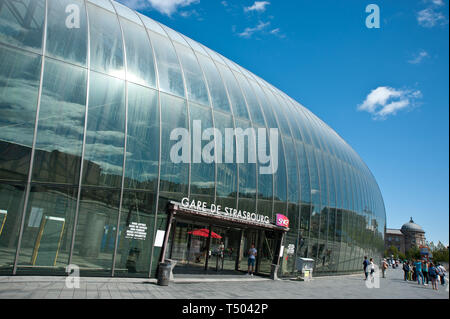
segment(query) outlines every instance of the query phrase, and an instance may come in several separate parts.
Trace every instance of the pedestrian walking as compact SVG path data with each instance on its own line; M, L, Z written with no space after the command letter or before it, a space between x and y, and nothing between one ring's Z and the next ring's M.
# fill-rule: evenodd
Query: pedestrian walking
M255 266L257 251L253 242L248 252L248 275L253 276Z
M430 265L429 271L429 275L432 282L432 286L433 290L438 290L438 281L437 283L438 277L438 273L437 269L432 262Z
M426 282L425 286L426 285L430 284L429 283L429 275L428 273L429 269L429 265L427 260L424 260L422 266L422 271L424 278Z
M369 271L368 267L369 265L369 261L367 260L367 256L364 256L363 267L365 275L365 279L363 280L367 280L368 278Z
M371 283L372 282L373 284L374 280L375 266L375 265L373 261L373 258L370 258L369 268L370 272Z
M386 259L383 259L382 264L382 277L385 278L385 274L388 267L388 265Z
M408 262L405 261L403 264L404 277L404 281L405 281L409 280L408 275L409 275L409 271L410 271Z
M441 285L445 285L445 281L446 271L445 267L441 264L438 264L437 268L439 277L440 277Z
M414 271L412 263L409 260L408 262L409 269L408 276L408 281L412 281L413 279L413 273Z
M418 260L417 260L414 265L415 265L415 269L417 281L419 285L421 284L420 282L420 278L422 281L422 285L424 285L424 277L422 271L422 261Z

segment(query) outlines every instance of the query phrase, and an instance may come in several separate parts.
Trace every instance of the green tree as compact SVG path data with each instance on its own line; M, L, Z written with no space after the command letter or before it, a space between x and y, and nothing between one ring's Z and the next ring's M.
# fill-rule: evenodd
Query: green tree
M406 258L410 260L413 259L420 259L420 249L416 246L415 246L406 251Z

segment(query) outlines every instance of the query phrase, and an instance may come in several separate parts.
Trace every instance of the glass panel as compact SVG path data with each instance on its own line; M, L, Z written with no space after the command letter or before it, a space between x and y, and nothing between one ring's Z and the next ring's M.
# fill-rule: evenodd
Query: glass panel
M252 122L260 126L265 127L265 123L264 119L259 103L255 94L249 83L245 77L239 73L235 73L237 79L242 89L246 99Z
M3 0L0 4L0 42L19 47L23 47L40 53L42 50L42 36L44 24L45 12L45 0L24 0L20 1L14 0Z
M69 186L67 187L58 187L34 185L31 189L25 220L23 236L22 238L18 263L19 267L17 272L29 270L64 274L68 261L72 238L78 188Z
M278 128L271 105L268 102L268 98L263 91L260 86L255 84L254 82L249 82L251 83L255 93L259 100L267 125L268 129L273 128Z
M222 112L214 112L214 117L215 127L221 132L222 136L222 148L223 152L222 159L218 159L217 170L217 181L216 185L217 189L217 196L222 197L227 197L234 200L236 198L237 186L237 166L235 162L231 163L225 163L225 154L233 154L235 146L235 139L232 143L226 143L231 145L225 145L225 133L225 129L228 128L234 129L233 119L232 119L231 115L220 113ZM236 207L236 202L231 201L231 207Z
M294 203L298 203L300 199L300 188L298 182L297 158L296 151L292 138L285 138L286 154L286 161L288 173L288 198L289 202Z
M139 189L156 190L158 175L160 125L159 124L159 112L157 92L153 90L129 83L128 86L128 111L127 146L124 188Z
M166 92L174 94L183 97L185 97L183 80L179 63L176 53L172 44L169 39L158 34L149 32L156 56L158 70L160 90Z
M239 159L237 162L239 163L239 197L248 198L256 198L256 159L257 154L256 143L257 143L256 134L249 121L236 120L236 124L237 130L242 130L242 134L236 134L237 145L238 145L236 152ZM255 161L251 161L252 157Z
M123 199L117 251L115 269L115 276L124 277L148 277L151 262L152 236L154 224L155 197L155 193L133 192L129 192L125 191L123 195Z
M188 95L188 99L194 101L203 105L210 106L209 101L208 94L204 80L203 74L201 69L195 56L192 50L177 43L174 43L175 47L182 65L186 82L187 89Z
M189 164L185 161L183 162L183 155L189 154L188 120L186 103L183 99L176 98L166 94L161 94L161 119L162 123L161 152L161 172L160 191L169 192L177 192L186 194L188 186L188 174ZM184 137L184 143L176 155L182 158L171 159L171 154L172 148L176 149L178 144ZM171 141L170 137L174 129L180 129L178 130L186 135L182 137L175 135L176 141Z
M207 55L207 53L200 44L199 44L195 41L183 35L182 35L183 37L189 44L192 48L193 50L197 51L202 54Z
M88 185L102 185L116 187L120 187L121 183L123 167L125 120L124 81L93 72L91 72L89 95L86 144L85 149L85 159L83 175L83 184Z
M43 86L36 142L35 158L32 178L37 181L73 184L78 184L81 159L85 114L86 92L86 73L85 69L47 59L45 63Z
M124 77L123 54L123 46L122 35L117 16L91 4L88 4L88 8L90 24L90 48L91 68L94 70L110 74L116 77L122 78Z
M207 140L202 140L202 135L205 130L213 127L212 122L212 116L211 109L202 107L191 103L190 108L191 134L193 142L192 149L191 178L190 194L206 194L214 196L215 186L215 162L207 163L202 156L202 152L205 147L212 142L214 144L213 136ZM212 157L217 152L216 149L210 153ZM195 142L201 139L200 143Z
M127 64L127 80L133 82L154 88L156 88L156 81L154 60L153 53L147 34L144 28L138 26L122 18L120 20L124 34L126 50Z
M112 1L113 4L116 10L117 14L140 25L142 26L143 25L141 21L134 11L127 7L115 1Z
M166 34L159 24L150 18L146 16L139 13L137 13L143 22L146 28L150 30L158 33L162 35L166 36Z
M41 58L36 55L23 53L0 46L2 57L0 60L0 179L27 180L34 130L37 104L41 63Z
M114 9L109 0L88 0L88 1L97 5L114 13L115 13Z
M0 274L12 274L12 270L16 253L17 244L23 208L24 193L25 185L16 184L6 184L0 183Z
M161 25L162 27L166 32L170 38L171 40L176 41L186 46L190 46L188 44L181 35L180 35L175 31L168 27L163 25Z
M76 228L76 235L72 263L78 265L81 271L81 275L89 275L88 271L94 271L106 275L110 275L111 271L113 254L115 245L120 192L112 189L98 189L83 187L81 194L78 221Z
M285 148L280 134L278 140L278 168L274 175L274 201L287 201L287 178L285 154Z
M219 69L227 88L230 99L232 105L234 118L235 117L241 118L249 120L249 117L246 104L241 90L238 85L234 76L230 69L220 64L217 64L218 69Z
M200 54L197 54L199 62L203 69L208 85L212 101L212 105L214 109L219 109L228 113L231 112L227 95L224 84L218 71L215 65L212 60Z
M46 50L46 54L52 57L63 59L69 62L85 66L87 59L87 26L84 2L77 0L50 0L48 3L48 20ZM68 8L68 13L65 12Z

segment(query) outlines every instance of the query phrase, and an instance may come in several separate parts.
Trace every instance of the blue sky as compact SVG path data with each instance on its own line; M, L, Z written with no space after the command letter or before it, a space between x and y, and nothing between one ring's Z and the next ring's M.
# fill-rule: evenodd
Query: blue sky
M448 0L335 1L247 0L119 0L127 5L213 49L268 81L304 105L328 124L350 144L368 165L377 180L384 197L388 228L399 228L411 218L425 229L428 241L449 243L449 14ZM366 7L374 3L380 8L380 28L366 28Z

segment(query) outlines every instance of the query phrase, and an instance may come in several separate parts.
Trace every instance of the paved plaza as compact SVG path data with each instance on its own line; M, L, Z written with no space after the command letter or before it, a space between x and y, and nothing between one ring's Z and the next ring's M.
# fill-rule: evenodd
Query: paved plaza
M0 277L0 299L33 299L37 298L54 299L179 299L445 299L449 299L448 286L439 286L439 291L434 291L430 286L421 286L414 282L403 282L403 271L399 269L394 270L388 269L387 278L380 278L380 288L367 288L363 279L363 275L354 275L316 278L309 282L303 282L291 280L280 280L274 281L267 278L242 276L220 276L201 278L177 277L168 287L158 286L155 279L101 278L80 278L80 288L66 288L66 277L30 277L20 276Z

